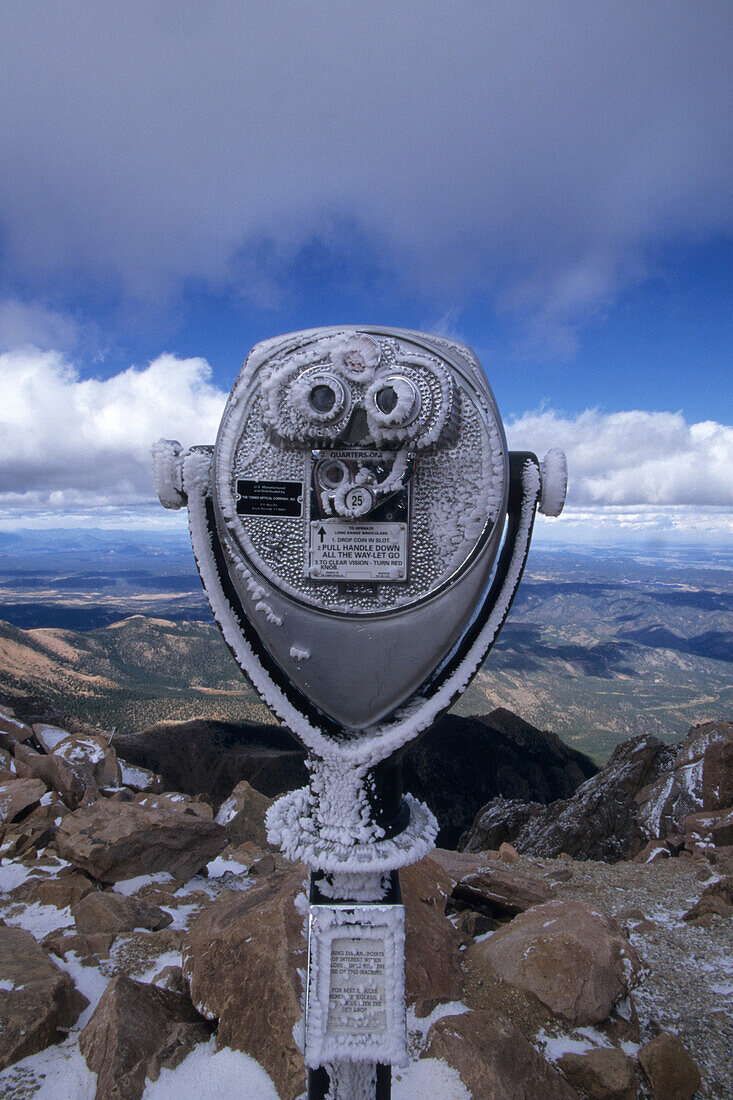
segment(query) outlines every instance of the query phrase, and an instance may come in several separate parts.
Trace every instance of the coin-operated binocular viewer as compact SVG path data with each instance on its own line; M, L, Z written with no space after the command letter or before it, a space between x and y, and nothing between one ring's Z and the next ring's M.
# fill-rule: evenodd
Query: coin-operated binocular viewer
M432 849L438 826L428 808L401 792L401 755L407 746L459 697L483 662L506 618L526 561L536 509L557 516L563 507L566 483L565 455L551 450L542 463L530 452L509 452L495 399L473 351L453 341L412 331L366 327L311 330L266 341L253 348L230 394L215 445L182 450L179 443L162 440L153 447L156 487L165 507L187 506L194 554L212 612L236 660L270 709L309 751L310 786L279 798L268 813L269 837L311 869L308 982L304 1038L310 1097L389 1097L390 1065L405 1062L404 919L396 871Z

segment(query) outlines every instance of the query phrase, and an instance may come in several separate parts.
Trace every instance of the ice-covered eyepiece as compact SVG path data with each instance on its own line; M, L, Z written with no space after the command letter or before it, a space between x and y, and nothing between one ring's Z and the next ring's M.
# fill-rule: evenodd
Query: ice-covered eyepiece
M397 340L356 332L348 332L313 340L308 344L284 350L262 368L259 379L262 392L262 418L273 442L288 447L331 447L346 443L359 446L400 447L409 446L417 450L452 444L455 439L458 410L456 388L449 371L437 356L413 348L407 353Z

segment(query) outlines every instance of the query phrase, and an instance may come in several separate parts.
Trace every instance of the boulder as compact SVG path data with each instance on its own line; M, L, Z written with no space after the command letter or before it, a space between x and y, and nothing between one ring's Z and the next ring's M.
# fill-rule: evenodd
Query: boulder
M14 820L22 811L35 804L48 792L44 783L37 779L28 778L26 779L13 779L0 783L0 823L4 824Z
M607 1018L616 1003L627 995L640 976L641 965L635 951L614 921L579 902L554 900L535 907L520 915L473 948L487 960L500 979L535 996L554 1013L574 1025L596 1024Z
M42 1050L61 1039L60 1031L70 1029L88 1002L76 989L70 976L56 966L28 931L17 927L0 927L0 1069Z
M685 838L685 846L687 850L693 852L698 849L706 853L712 848L727 847L733 844L733 809L714 811L704 811L690 815L684 820Z
M84 935L72 932L68 929L57 929L47 934L42 942L45 949L60 958L64 958L69 952L73 952L84 966L99 966L101 960L108 958L116 936L112 933L97 933Z
M77 932L84 934L107 933L117 934L141 928L156 931L170 925L173 919L171 915L155 905L135 897L130 897L108 890L89 893L73 906L72 911Z
M138 1100L143 1095L146 1079L157 1080L162 1068L176 1068L196 1044L209 1040L210 1028L193 1007L186 995L132 980L124 975L117 975L109 983L92 1016L79 1036L79 1046L89 1068L98 1075L96 1100Z
M706 723L693 727L676 753L671 768L639 792L636 818L638 833L642 841L662 839L670 833L683 833L685 817L705 811L715 811L730 807L733 802L733 723L720 721Z
M406 915L405 951L406 955L405 983L407 1003L415 1006L417 1015L426 1016L438 1003L460 1000L463 993L463 977L460 962L461 935L444 914L451 889L451 881L436 862L427 857L417 863L400 871L400 883Z
M464 1014L443 1017L430 1027L423 1056L442 1060L455 1069L474 1100L548 1100L577 1100L578 1095L556 1070L551 1067L513 1025L499 1015L482 1011L473 1011Z
M498 859L498 852L490 850L483 850L479 853L460 852L436 847L430 852L430 857L434 862L438 863L454 885L465 876L485 869L489 863Z
M0 713L0 746L8 749L13 750L18 743L22 743L33 737L33 729L25 723L13 716L5 713Z
M164 790L164 784L161 776L150 770L141 766L128 763L123 760L118 760L120 771L121 783L126 787L139 792L158 792Z
M222 804L216 817L217 822L226 828L232 842L237 845L250 841L263 850L270 848L264 823L264 815L273 801L253 788L246 780L242 780L234 789L231 794Z
M13 896L21 898L28 903L38 902L44 905L50 905L61 909L73 906L94 889L94 884L84 875L78 872L67 873L48 878L29 878L12 892Z
M148 808L169 810L181 814L213 820L213 810L210 804L198 797L194 798L190 795L169 791L160 793L152 792L142 792L135 795L132 800L137 804Z
M37 741L45 752L50 754L59 743L69 737L69 731L59 726L46 723L33 723L32 728Z
M701 1077L698 1067L685 1048L678 1036L663 1031L639 1050L638 1056L639 1062L651 1085L653 1100L690 1100L701 1086Z
M218 854L227 842L226 831L213 821L164 809L155 809L130 803L112 802L102 799L91 806L80 808L63 819L56 832L56 845L61 856L99 881L113 882L165 870L179 880L187 880Z
M549 901L553 894L547 884L518 870L497 863L485 870L464 876L455 885L450 895L450 901L456 909L470 908L494 917L513 916L535 905Z
M68 761L55 754L48 755L37 752L26 745L19 745L16 749L16 760L19 766L23 764L34 775L41 779L45 784L58 792L70 808L74 809L84 802L91 802L99 795L91 766L86 763Z
M256 1059L271 1077L282 1100L295 1100L303 1091L303 1058L292 1033L301 1016L301 983L298 971L306 967L306 955L302 916L295 908L295 899L303 887L303 868L295 868L285 873L275 873L243 892L225 892L194 920L184 940L183 969L195 1007L208 1019L218 1019L217 1048L228 1046L243 1051Z
M727 875L725 878L715 881L706 887L697 903L683 915L683 920L694 922L707 915L717 915L725 918L733 915L733 877Z
M576 859L588 859L611 862L633 856L640 846L636 829L637 794L668 771L675 756L675 750L651 736L639 736L617 747L602 771L582 784L571 798L546 805L494 799L480 811L467 834L462 837L459 846L463 851L476 852L488 848L498 848L502 842L510 842L519 853L555 858L563 852Z
M567 1053L560 1058L557 1064L567 1080L589 1100L636 1100L638 1093L634 1062L620 1049L600 1048L583 1053Z
M100 787L113 787L120 784L120 770L115 750L107 740L100 736L74 733L68 735L54 746L52 754L62 759L71 765L80 765L89 768L96 784Z
M633 857L633 861L637 863L651 863L658 862L671 856L671 852L665 841L651 840Z

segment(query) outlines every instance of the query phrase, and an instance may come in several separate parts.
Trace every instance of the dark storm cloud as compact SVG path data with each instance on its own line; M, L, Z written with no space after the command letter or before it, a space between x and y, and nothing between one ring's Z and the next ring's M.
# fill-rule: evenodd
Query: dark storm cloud
M730 183L733 68L730 59L733 7L724 3L486 3L187 3L65 3L4 3L2 13L0 147L5 165L0 210L3 273L12 285L58 279L100 280L138 299L156 299L194 278L226 285L246 268L247 248L271 239L283 261L327 221L355 225L404 279L428 295L477 288L500 308L528 317L539 339L552 339L560 349L572 340L572 325L642 274L654 245L667 240L694 240L733 230Z

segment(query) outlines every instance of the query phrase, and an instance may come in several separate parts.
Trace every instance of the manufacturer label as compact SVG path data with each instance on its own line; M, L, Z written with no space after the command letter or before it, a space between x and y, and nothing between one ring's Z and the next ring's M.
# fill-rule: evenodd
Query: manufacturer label
M387 1005L385 989L385 944L383 939L361 938L337 938L332 941L327 1032L346 1031L352 1034L381 1032L387 1028Z
M404 581L407 577L407 524L391 522L379 523L357 523L338 520L311 521L308 573L313 579L331 580Z
M269 481L240 479L236 483L237 500L236 505L237 514L256 516L300 517L302 514L303 488L302 482Z

